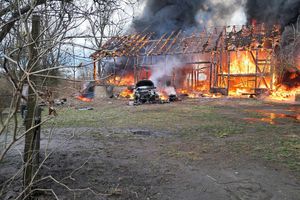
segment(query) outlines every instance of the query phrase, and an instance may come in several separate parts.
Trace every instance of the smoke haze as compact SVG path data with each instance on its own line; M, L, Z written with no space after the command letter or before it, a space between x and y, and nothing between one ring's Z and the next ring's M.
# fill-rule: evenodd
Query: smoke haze
M156 86L165 85L165 83L160 83L161 80L169 76L169 77L172 76L172 72L177 69L180 68L182 68L184 65L180 60L174 57L170 57L172 58L167 59L167 63L163 62L160 62L154 65L156 66L152 67L152 74L150 78L150 80L152 80Z

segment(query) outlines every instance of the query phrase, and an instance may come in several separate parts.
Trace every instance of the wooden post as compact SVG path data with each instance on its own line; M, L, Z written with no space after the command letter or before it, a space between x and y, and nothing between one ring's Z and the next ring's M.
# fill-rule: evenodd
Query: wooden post
M132 58L134 58L134 83L135 85L138 81L138 56Z
M36 94L33 89L33 88L29 86L28 92L27 109L27 113L25 119L25 127L27 132L25 135L24 160L25 164L24 162L23 185L25 190L24 195L25 199L31 199L31 190L32 186L31 184L34 173L35 173L39 163L38 157L39 157L40 135L40 127L36 128L31 128L41 121L41 111L37 104L37 99ZM36 63L38 55L38 51L37 48L39 44L37 41L40 33L40 16L37 15L33 15L32 18L31 44L29 46L29 58L28 69L32 68L31 71L35 71L38 67ZM33 76L29 78L31 82L36 82L36 80Z
M215 70L213 68L214 64L213 66L214 60L212 59L214 59L212 55L210 55L210 59L211 61L209 69L209 82L210 84L209 89L211 93L212 87L214 87L213 83L211 82L213 82L212 79L213 70Z
M255 71L256 69L255 74L255 92L260 86L258 83L258 74L259 70L258 61L258 51L256 48L256 56L254 60L255 64ZM254 59L254 56L253 57Z
M97 68L96 59L92 60L94 61L93 66L94 67L93 72L93 77L96 82L98 79L97 73ZM98 69L99 70L100 70L100 66Z
M139 58L137 55L136 60L136 77L137 75L136 80L136 84L140 79L140 71L139 62Z
M275 76L275 72L276 73L275 69L275 65L274 61L275 61L273 54L274 53L269 52L270 64L270 72L271 76L270 89L273 90L274 84L275 78L274 80Z
M220 76L220 81L219 78L219 73L222 73L223 74L223 51L221 48L219 60L218 57L216 57L217 61L216 59L216 63L219 62L219 66L218 64L217 66L215 74L216 73L217 80L216 84L217 84L219 88L220 86L220 85L224 84L224 76L222 76L224 75Z
M230 79L231 71L230 73L231 65L230 67L231 63L231 53L229 50L227 53L227 61L228 69L228 73L227 80L228 78L227 83L227 92L226 96L230 95L229 94L230 88Z

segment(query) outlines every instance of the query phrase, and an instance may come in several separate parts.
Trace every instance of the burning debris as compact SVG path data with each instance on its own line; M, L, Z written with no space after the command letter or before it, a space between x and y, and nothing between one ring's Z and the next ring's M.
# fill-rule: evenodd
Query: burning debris
M113 37L106 42L100 50L91 55L95 62L95 77L101 76L98 72L114 73L113 77L106 81L106 83L121 86L127 86L134 85L141 80L151 80L157 88L160 100L174 100L180 95L185 95L191 98L211 96L219 94L233 96L264 96L268 95L272 98L279 98L283 99L294 97L299 93L299 68L293 72L286 70L278 70L281 64L278 57L287 40L282 34L286 30L285 26L293 22L298 15L293 8L285 19L280 15L274 17L274 21L265 20L266 16L252 12L254 4L261 10L261 5L258 1L232 0L222 4L212 0L196 0L186 1L155 0L153 1L146 1L144 13L134 21L130 30L133 34ZM285 6L282 12L286 13L291 8L300 4L296 1L285 2L281 0L270 3L269 8L279 13L279 4ZM120 96L132 99L136 98L135 91L128 88L121 92ZM245 18L243 22L249 24L238 26L226 26L227 22L234 22L237 17ZM97 70L96 60L106 63ZM165 16L168 21L162 20L161 16ZM299 56L300 52L295 51L295 56ZM264 0L262 6L270 2ZM173 12L174 8L179 12Z
M83 88L80 92L80 95L76 96L76 99L80 100L84 102L92 102L94 97L95 84L92 82L86 82L88 83L84 83Z

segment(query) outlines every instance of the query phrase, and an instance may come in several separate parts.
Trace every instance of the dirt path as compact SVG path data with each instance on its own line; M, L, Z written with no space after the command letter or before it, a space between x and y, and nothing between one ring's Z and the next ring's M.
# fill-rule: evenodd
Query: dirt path
M127 199L192 200L207 199L222 200L231 199L235 200L246 199L298 200L300 195L300 181L284 170L276 170L276 167L270 167L261 162L244 155L237 156L225 148L224 140L214 139L204 133L197 141L188 141L170 132L153 132L146 130L106 130L93 128L55 129L53 139L50 144L48 151L54 151L45 164L41 171L41 176L51 175L71 188L91 188L94 192L101 193L106 195L96 195L89 191L72 192L52 181L41 182L38 186L42 188L53 188L59 199L108 199ZM1 172L7 172L6 174L1 173L0 182L13 173L19 156L16 150L10 152L9 158L1 168ZM13 199L20 188L17 182L2 199ZM36 199L55 199L50 193L42 193ZM42 146L47 146L49 133L44 132ZM22 148L22 145L15 148Z

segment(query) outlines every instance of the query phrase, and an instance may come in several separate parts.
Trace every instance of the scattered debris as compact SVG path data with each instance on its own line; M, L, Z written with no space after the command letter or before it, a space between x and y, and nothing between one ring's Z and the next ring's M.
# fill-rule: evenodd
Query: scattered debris
M169 101L171 102L178 101L179 100L177 96L177 95L172 94L170 95L169 96Z
M67 102L67 99L65 98L61 98L63 99L56 99L55 98L54 103L56 106L63 105Z
M129 101L128 104L130 106L134 106L134 101Z
M83 85L83 89L80 91L80 95L76 96L76 99L86 102L90 102L93 101L94 96L95 84L92 82L87 82Z
M90 110L94 110L94 108L92 107L84 107L80 108L75 108L80 111Z

